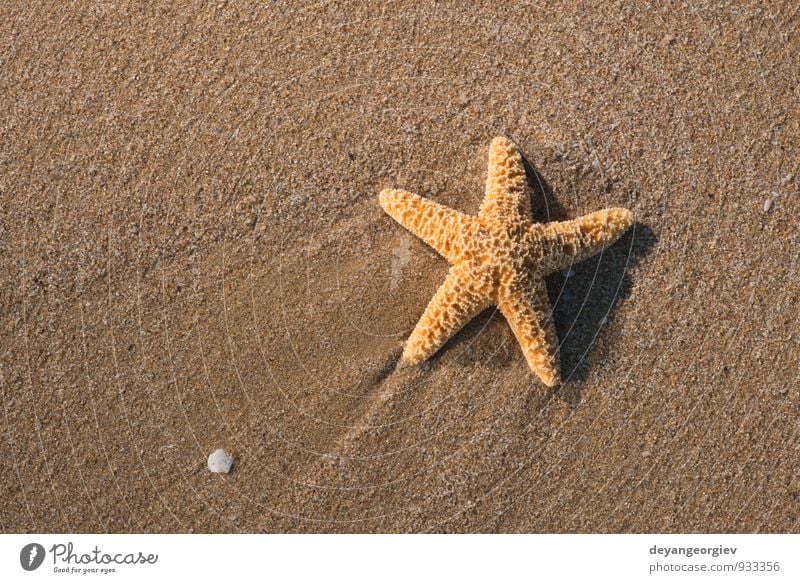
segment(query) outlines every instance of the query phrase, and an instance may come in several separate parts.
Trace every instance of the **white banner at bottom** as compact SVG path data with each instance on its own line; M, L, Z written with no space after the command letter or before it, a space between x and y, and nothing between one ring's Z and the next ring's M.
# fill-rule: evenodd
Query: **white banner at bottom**
M269 581L337 581L358 582L429 581L525 581L612 578L616 581L760 581L769 582L800 581L800 535L126 535L13 535L0 535L0 581L168 581L215 577L254 579Z

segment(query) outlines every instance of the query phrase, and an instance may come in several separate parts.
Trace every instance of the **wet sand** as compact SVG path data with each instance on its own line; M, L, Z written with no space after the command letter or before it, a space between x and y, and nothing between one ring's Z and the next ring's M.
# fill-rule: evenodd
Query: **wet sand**
M796 532L800 531L800 388L799 269L800 15L792 2L714 7L713 2L642 10L621 4L559 4L323 2L269 7L230 2L142 8L136 3L87 3L74 7L8 2L0 10L0 524L2 532ZM403 188L472 214L482 200L489 140L498 134L514 138L537 173L533 212L539 220L561 220L615 205L632 209L636 226L605 253L548 280L562 355L565 384L551 391L535 379L500 313L483 312L422 367L395 369L403 344L447 270L446 262L389 218L377 204L381 188ZM210 474L205 458L220 447L236 458L229 475Z

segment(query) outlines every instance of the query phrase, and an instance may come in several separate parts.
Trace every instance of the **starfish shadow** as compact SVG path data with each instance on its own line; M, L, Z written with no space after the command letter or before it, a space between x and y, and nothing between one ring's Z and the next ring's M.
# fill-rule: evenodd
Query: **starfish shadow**
M568 220L567 212L563 205L556 199L552 188L535 167L525 155L520 148L519 149L526 174L527 181L532 188L533 194L531 202L533 209L532 218L537 222L545 223L546 222ZM540 200L542 204L537 204Z
M561 273L550 276L547 281L560 343L563 383L559 391L562 397L573 406L579 404L582 385L586 381L592 361L591 354L599 345L607 346L610 339L604 330L612 324L619 306L630 295L632 288L630 271L649 251L655 244L657 240L652 230L647 225L637 222L621 239L598 255L571 267L572 275L566 279Z
M623 237L600 254L572 266L570 278L557 273L547 277L547 285L560 344L563 384L552 391L574 407L580 402L582 385L586 382L591 364L591 353L602 338L604 345L608 340L602 330L612 323L620 303L631 294L632 286L630 271L655 245L657 238L650 227L637 221ZM533 189L533 219L539 222L568 220L566 210L555 197L550 185L523 153L522 157L528 181Z

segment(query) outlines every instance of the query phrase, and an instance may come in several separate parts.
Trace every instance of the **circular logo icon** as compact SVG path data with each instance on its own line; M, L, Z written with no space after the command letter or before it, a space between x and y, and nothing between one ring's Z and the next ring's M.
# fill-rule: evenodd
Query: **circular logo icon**
M43 546L37 543L30 543L23 547L20 553L20 563L23 569L27 571L32 571L41 566L45 558L45 550Z

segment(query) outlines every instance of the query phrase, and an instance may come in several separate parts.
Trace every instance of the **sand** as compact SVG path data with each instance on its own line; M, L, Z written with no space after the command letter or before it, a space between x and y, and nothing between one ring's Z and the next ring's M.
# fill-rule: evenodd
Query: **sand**
M800 16L794 2L697 3L637 8L624 3L578 4L321 2L274 6L223 1L142 7L137 2L3 3L0 23L0 530L7 532L800 532L799 264ZM472 214L483 196L488 143L496 134L513 137L543 180L533 205L539 220L558 220L613 206L630 207L638 221L626 236L603 254L549 280L566 382L553 391L534 379L503 316L487 310L422 367L394 369L401 347L448 268L446 262L384 214L376 196L383 187L403 188ZM209 473L206 457L220 447L235 458L231 474Z

